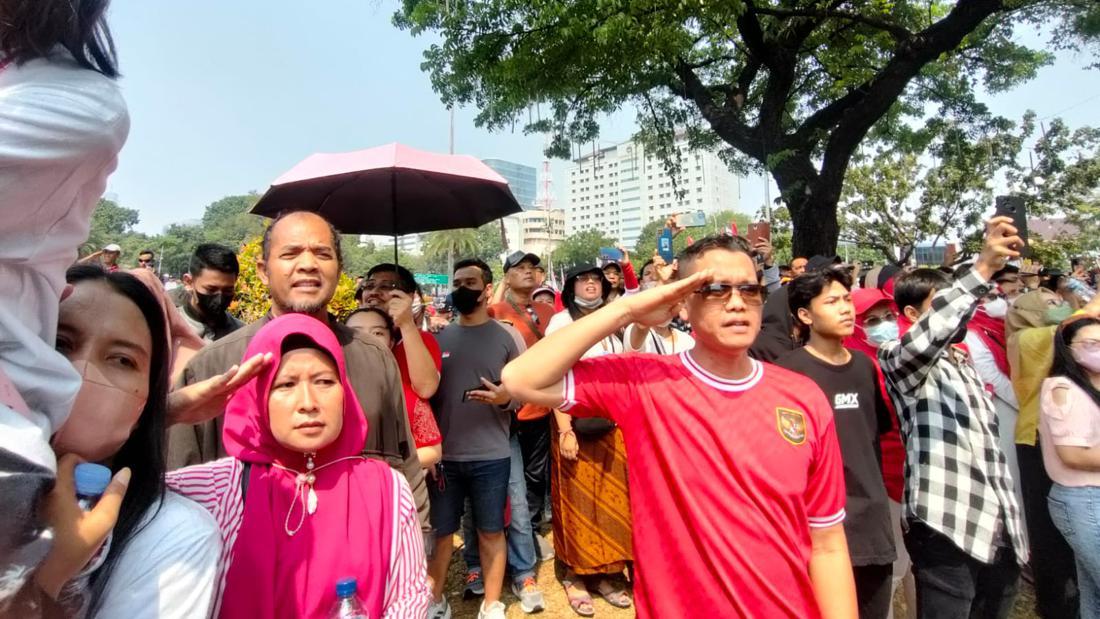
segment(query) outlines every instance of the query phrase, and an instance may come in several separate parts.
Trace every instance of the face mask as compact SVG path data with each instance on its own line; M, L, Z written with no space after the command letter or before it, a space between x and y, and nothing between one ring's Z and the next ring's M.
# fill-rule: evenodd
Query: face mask
M988 315L994 318L1003 318L1006 316L1008 308L1008 302L1003 298L998 298L993 301L985 303L983 307Z
M1074 311L1072 307L1067 303L1063 303L1057 306L1051 307L1045 312L1045 318L1048 324L1053 325L1059 324L1073 315Z
M1100 373L1100 351L1090 351L1074 349L1072 354L1077 363L1093 373Z
M483 290L477 290L461 287L456 289L451 293L453 305L457 311L464 315L472 313L478 308Z
M206 318L211 319L221 318L228 308L232 301L232 295L225 295L221 292L213 294L203 294L196 291L195 296L196 304L201 312Z
M68 419L50 441L58 453L74 453L91 462L102 461L114 455L128 439L133 429L137 424L145 405L146 400L111 383L94 364L82 361L73 363L74 367L84 378Z
M603 305L604 299L600 297L590 301L577 297L573 300L577 306L583 309L590 310L596 309Z
M884 321L873 327L865 329L868 341L877 346L899 338L899 328L896 321Z

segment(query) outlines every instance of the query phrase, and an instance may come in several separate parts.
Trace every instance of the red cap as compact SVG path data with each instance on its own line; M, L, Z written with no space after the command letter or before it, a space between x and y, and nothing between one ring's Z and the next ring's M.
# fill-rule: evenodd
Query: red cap
M863 288L852 291L852 299L857 316L861 316L872 308L880 303L892 303L892 298L883 291L877 288Z

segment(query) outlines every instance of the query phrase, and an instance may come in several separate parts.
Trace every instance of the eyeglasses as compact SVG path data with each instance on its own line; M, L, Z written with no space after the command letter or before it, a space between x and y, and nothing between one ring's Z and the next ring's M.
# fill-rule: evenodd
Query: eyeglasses
M582 274L577 276L577 281L584 282L599 282L603 279L600 275L592 273Z
M398 289L398 284L393 282L379 282L367 281L362 285L362 289L368 291L373 291L377 289L381 291L392 291Z
M881 316L873 316L869 317L864 320L864 328L873 328L885 322L889 322L892 323L897 321L897 316L891 313Z
M1075 347L1091 353L1100 351L1100 340L1088 339L1084 340L1079 340L1073 343L1070 347Z
M728 301L735 290L745 304L757 306L762 305L764 301L764 287L758 284L745 284L711 283L701 287L693 292L708 301Z

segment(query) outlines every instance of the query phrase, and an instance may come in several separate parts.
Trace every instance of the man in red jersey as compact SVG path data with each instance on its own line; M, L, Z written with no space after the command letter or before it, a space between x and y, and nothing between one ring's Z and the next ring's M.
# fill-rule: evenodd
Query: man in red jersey
M843 527L845 494L842 464L830 404L815 383L798 374L750 359L747 352L760 328L763 293L749 248L743 239L722 235L697 241L679 256L679 281L624 298L552 334L506 366L501 376L508 391L518 400L558 407L574 416L608 416L623 429L630 461L630 492L637 571L636 599L639 618L688 617L697 612L719 612L722 617L856 618L855 590ZM579 360L588 347L632 323L658 326L677 314L685 306L697 340L694 350L674 356L612 355Z

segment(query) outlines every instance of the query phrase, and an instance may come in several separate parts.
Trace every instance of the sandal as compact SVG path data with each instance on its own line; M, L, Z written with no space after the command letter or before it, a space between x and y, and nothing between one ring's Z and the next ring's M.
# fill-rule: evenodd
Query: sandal
M562 580L562 584L564 588L571 609L578 615L582 617L594 617L595 611L593 600L590 594L586 590L582 593L574 587L575 582L568 580Z
M601 579L597 585L597 590L601 597L611 605L617 608L623 609L630 608L632 604L632 600L625 590L616 588L609 580Z

